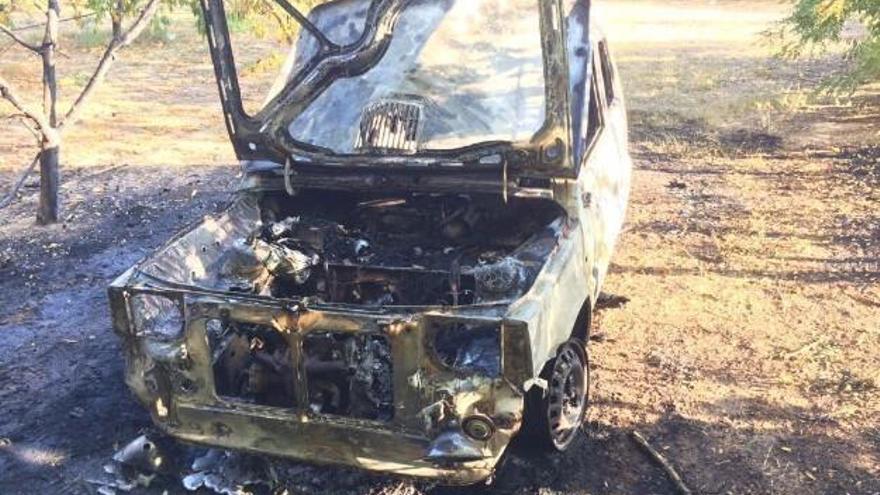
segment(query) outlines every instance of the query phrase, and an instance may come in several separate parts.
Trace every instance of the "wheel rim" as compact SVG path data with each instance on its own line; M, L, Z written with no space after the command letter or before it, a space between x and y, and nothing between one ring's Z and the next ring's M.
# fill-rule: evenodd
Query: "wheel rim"
M586 406L586 392L587 381L584 363L579 353L571 345L567 345L561 350L556 359L549 383L547 405L548 424L552 441L557 449L564 449L573 439L582 421Z

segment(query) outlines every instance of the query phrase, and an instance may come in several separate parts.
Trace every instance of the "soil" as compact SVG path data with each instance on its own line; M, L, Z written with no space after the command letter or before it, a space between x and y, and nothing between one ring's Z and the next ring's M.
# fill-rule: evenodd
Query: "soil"
M348 470L280 463L291 474L290 493L562 493L566 494L677 493L668 476L630 438L635 429L669 460L695 493L829 493L880 494L880 215L880 159L876 95L865 90L843 104L808 99L793 105L796 88L816 86L819 75L840 65L834 56L798 63L775 60L757 34L785 14L779 6L738 2L653 4L646 2L615 2L601 6L628 95L636 170L628 220L604 290L618 297L594 318L590 347L592 398L584 435L566 455L537 455L515 445L491 486L452 489ZM122 384L122 358L110 325L105 291L109 282L187 224L224 206L238 179L216 105L215 87L204 51L185 52L168 45L134 46L71 141L63 177L63 222L46 228L34 225L36 190L31 179L16 203L0 212L0 493L93 493L113 452L150 427L149 419ZM30 153L28 137L11 120L0 120L0 180L9 184ZM1 67L5 77L25 86L34 81L26 72L9 74L25 56ZM159 480L139 493L183 492L176 480ZM156 82L148 94L130 96L125 81ZM71 48L69 57L82 67L95 53ZM160 71L162 58L186 71Z

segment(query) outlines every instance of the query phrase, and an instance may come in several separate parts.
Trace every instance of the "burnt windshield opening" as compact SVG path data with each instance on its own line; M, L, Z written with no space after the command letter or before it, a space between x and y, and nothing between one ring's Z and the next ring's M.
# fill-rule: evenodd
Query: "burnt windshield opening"
M431 1L414 0L401 10L385 53L365 73L336 79L307 107L287 124L286 133L295 140L336 154L383 152L413 153L424 150L456 149L482 142L516 142L530 139L545 121L544 70L540 25L533 0L513 0ZM328 32L337 32L354 9L351 1L345 9L340 3L329 4L311 15L316 25ZM297 51L314 50L307 45L297 46Z
M264 111L286 86L292 86L308 77L322 61L332 56L355 50L366 34L366 22L382 14L378 9L389 1L365 1L363 8L343 16L336 16L335 30L342 30L346 35L344 39L332 30L325 32L310 20L327 2L308 0L264 0L255 4L232 1L211 0L216 8L225 10L225 29L218 29L221 34L225 32L235 57L228 70L234 71L237 81L241 88L241 104L245 114L251 119L262 120L267 112Z

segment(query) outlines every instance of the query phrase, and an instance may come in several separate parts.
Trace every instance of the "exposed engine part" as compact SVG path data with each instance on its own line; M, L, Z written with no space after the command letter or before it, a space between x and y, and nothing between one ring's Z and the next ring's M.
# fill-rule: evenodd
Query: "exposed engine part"
M272 223L267 227L265 236L274 240L280 239L294 235L294 227L300 223L300 217L289 217L284 220Z
M217 328L209 327L209 341L213 355L213 364L216 393L221 396L265 405L283 407L292 407L296 405L296 400L291 350L285 338L273 328L232 322L224 322Z
M505 295L517 292L526 280L528 275L525 267L523 263L515 259L507 257L498 262L483 264L473 269L473 275L476 280L477 286L480 290L490 294Z
M236 239L224 254L220 261L218 272L218 277L226 283L231 290L238 292L249 292L264 295L269 295L269 283L271 279L271 274L264 264L258 259L254 249L246 239Z
M260 239L253 239L252 246L256 257L266 268L272 274L300 285L306 283L311 275L312 268L320 263L320 257L316 254L307 252L308 250L295 241L286 239L272 244Z
M326 297L332 301L374 306L393 305L452 305L473 302L475 285L473 277L465 275L456 278L448 272L413 268L384 268L353 266L332 264L327 266L325 290Z
M358 239L354 244L354 255L358 257L365 255L369 251L370 247L369 242L363 239Z
M331 201L304 191L278 205L267 199L263 211L263 223L244 240L237 241L221 259L218 283L230 289L281 298L312 298L318 301L372 306L459 306L514 297L526 289L537 269L529 264L540 264L543 257L519 259L520 254L531 256L526 246L536 245L538 250L552 249L558 232L547 228L558 217L559 211L545 204L499 204L497 200L477 199L466 196L409 195L404 197L377 197L341 193Z
M308 334L304 341L303 348L309 405L314 413L348 416L365 419L389 420L393 415L392 363L390 347L385 336L369 334L322 333ZM290 347L282 334L273 328L225 321L221 325L209 325L209 342L212 351L215 387L219 396L264 405L280 407L296 407L295 375Z
M364 201L357 204L358 208L382 208L389 207L398 206L406 204L407 200L402 198L385 198L381 199Z
M386 338L380 335L333 333L316 333L306 337L303 348L306 359L306 374L308 385L309 407L316 413L348 416L362 419L389 420L393 417L393 373L390 347Z

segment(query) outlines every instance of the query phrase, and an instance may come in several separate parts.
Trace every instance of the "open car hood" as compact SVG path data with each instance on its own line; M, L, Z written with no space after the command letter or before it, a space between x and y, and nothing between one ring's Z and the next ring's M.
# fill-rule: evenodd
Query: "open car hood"
M565 38L565 21L559 0L340 0L325 2L303 13L285 0L274 0L301 25L299 39L288 57L287 69L273 94L259 111L249 115L244 109L223 0L202 0L210 49L229 135L239 160L261 164L261 168L362 170L372 168L416 168L422 170L498 171L510 176L575 177L571 146L571 125ZM522 43L524 29L504 22L531 22L532 43ZM351 34L342 29L353 17L363 27Z

